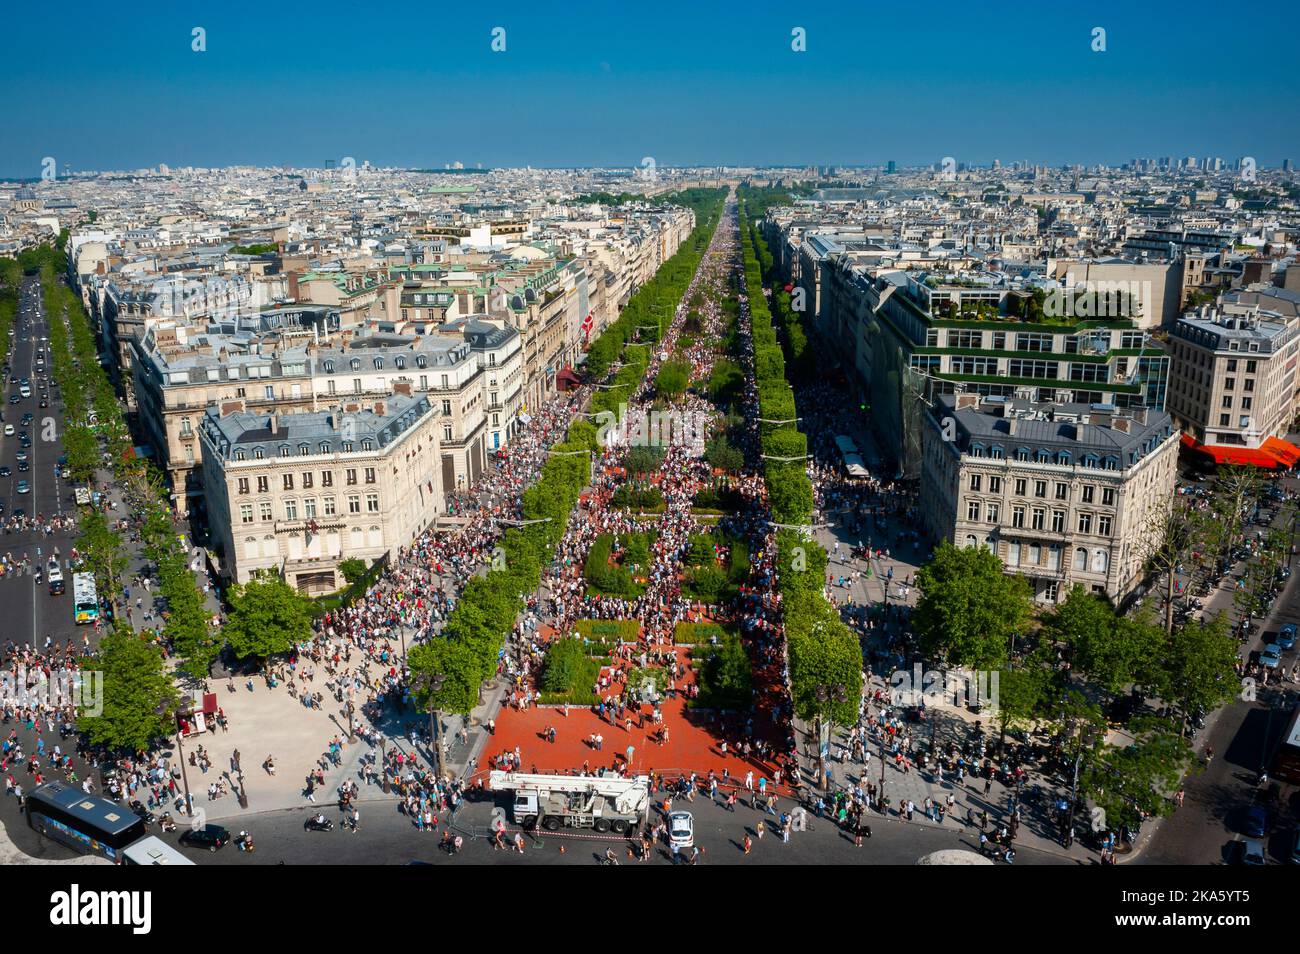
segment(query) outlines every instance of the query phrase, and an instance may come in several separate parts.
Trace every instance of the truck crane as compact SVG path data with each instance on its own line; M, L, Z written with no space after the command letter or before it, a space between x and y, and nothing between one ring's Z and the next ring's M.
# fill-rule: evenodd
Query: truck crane
M513 792L512 810L514 822L529 830L538 826L548 831L558 831L561 827L590 828L602 833L612 831L621 835L631 835L645 822L650 799L650 781L648 776L625 778L614 776L599 777L513 773L496 770L489 774L490 789L496 792Z

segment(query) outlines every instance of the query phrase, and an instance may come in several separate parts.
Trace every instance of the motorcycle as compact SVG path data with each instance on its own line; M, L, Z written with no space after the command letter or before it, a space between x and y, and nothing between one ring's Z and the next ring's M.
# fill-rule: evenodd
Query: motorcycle
M334 830L334 823L322 815L318 815L313 817L309 817L304 823L304 830L309 831L317 831L328 832Z

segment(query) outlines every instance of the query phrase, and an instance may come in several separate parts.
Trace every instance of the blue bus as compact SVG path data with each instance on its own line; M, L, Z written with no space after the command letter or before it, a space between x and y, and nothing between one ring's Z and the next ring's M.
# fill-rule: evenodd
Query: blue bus
M81 789L59 782L47 782L34 789L26 798L25 810L29 826L43 835L81 853L98 855L116 863L123 863L123 850L146 835L145 822L132 811L108 799L84 793Z

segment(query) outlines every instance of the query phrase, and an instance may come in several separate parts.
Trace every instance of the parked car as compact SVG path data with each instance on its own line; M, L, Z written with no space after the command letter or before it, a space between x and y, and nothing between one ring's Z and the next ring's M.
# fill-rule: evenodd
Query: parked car
M1293 623L1288 623L1283 625L1280 629L1276 643L1284 649L1290 649L1295 646L1297 638L1297 626Z
M1267 809L1259 805L1254 805L1249 808L1245 816L1242 827L1242 832L1250 838L1263 838L1267 836L1269 818Z

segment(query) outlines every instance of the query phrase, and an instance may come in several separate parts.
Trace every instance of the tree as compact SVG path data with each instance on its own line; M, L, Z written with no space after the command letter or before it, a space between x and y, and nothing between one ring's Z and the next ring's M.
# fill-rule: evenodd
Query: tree
M793 700L797 716L806 720L820 718L841 725L853 725L858 718L862 683L862 658L860 645L855 634L836 617L833 610L823 601L819 604L804 600L786 604L786 624ZM842 687L843 693L825 693L833 687Z
M365 562L357 558L349 558L339 562L338 569L348 584L352 585L365 576L367 569Z
M62 439L64 449L67 459L67 464L73 480L83 482L92 478L100 462L100 456L98 442L94 432L84 426L71 426L65 430Z
M102 672L102 711L94 712L92 707L82 704L77 726L90 744L135 753L146 751L159 738L170 734L177 695L173 684L167 673L160 649L144 641L126 628L114 628L105 635L100 644L98 659L85 660L82 665L82 673Z
M468 715L477 703L481 676L477 656L473 649L464 642L436 637L412 648L408 656L414 702L423 711L433 710ZM436 691L431 691L429 687L441 679L441 684Z
M1036 712L1046 696L1046 687L1049 676L1048 671L1035 664L1021 668L1003 669L999 675L995 714L999 729L999 741L1004 742L1007 731L1030 725Z
M1185 734L1187 717L1195 711L1208 712L1231 699L1240 685L1235 668L1238 658L1236 641L1230 633L1228 622L1221 613L1208 621L1194 620L1176 630L1168 642L1163 664L1167 680L1161 694L1177 705L1182 715L1180 722L1180 735Z
M1173 631L1175 579L1180 567L1191 564L1193 555L1205 545L1205 525L1199 513L1179 500L1172 499L1151 512L1141 537L1142 558L1149 570L1158 575L1163 575L1166 589L1165 630L1169 634Z
M1174 804L1170 797L1195 759L1191 745L1175 729L1172 721L1152 716L1142 716L1128 726L1135 739L1131 745L1102 745L1080 777L1080 790L1104 811L1107 824L1112 827L1123 825L1133 829L1146 816L1163 817L1171 812Z
M655 379L655 390L658 395L670 401L677 397L684 392L689 384L690 378L691 365L683 361L668 361L661 365Z
M944 658L952 665L984 670L1002 669L1007 661L1009 641L1013 634L1023 631L1030 618L1031 608L1028 584L1021 577L1005 575L999 558L986 547L958 548L945 542L936 549L930 562L918 570L916 577L921 596L913 615L913 627L919 638L922 651L931 657Z
M276 575L267 573L256 576L248 582L234 587L229 595L230 611L224 631L227 640L238 659L253 657L260 662L272 655L286 652L296 644L311 638L311 613L309 601Z
M1147 686L1157 677L1154 671L1163 643L1163 633L1144 616L1134 618L1118 617L1105 599L1077 585L1044 623L1051 637L1068 643L1076 666L1108 696L1117 696L1135 683Z
M95 578L102 597L112 600L116 598L120 588L120 578L127 565L120 534L110 528L106 517L100 510L92 510L82 518L82 532L77 541L77 547Z

